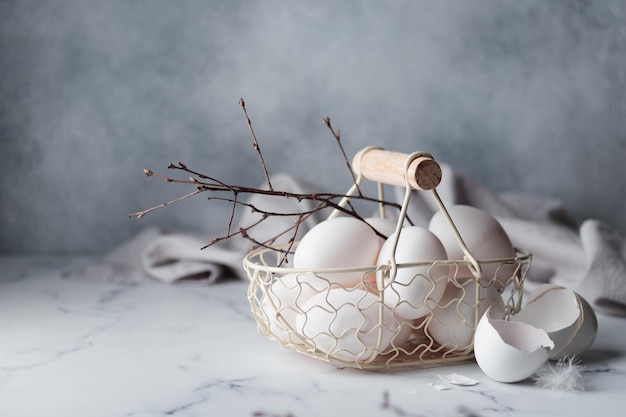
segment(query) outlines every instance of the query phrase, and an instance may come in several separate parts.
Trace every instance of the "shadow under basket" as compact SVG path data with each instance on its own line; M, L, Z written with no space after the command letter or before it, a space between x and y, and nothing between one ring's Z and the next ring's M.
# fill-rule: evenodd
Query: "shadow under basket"
M518 248L511 258L478 260L469 252L435 189L441 178L441 171L430 155L421 152L405 155L370 147L356 154L353 164L358 175L354 185L339 204L343 206L364 178L379 182L379 200L384 201L381 183L405 186L406 193L396 228L394 249L403 226L412 190L432 191L434 198L453 232L465 256L464 260L438 260L410 263L389 263L374 266L308 270L285 267L292 264L292 254L299 244L254 249L244 257L243 266L249 278L248 299L260 333L289 349L340 367L349 367L368 370L384 370L440 366L473 358L473 336L481 316L488 307L497 304L503 304L508 317L521 309L524 280L531 263L532 255ZM420 295L409 299L403 295L404 289L419 284ZM350 285L346 284L346 274L351 274ZM395 280L399 273L404 277L401 282ZM381 205L381 218L386 216ZM338 215L337 209L329 217Z

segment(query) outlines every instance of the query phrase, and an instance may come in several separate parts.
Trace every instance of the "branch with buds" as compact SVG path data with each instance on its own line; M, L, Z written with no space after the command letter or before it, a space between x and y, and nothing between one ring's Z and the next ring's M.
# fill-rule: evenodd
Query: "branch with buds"
M153 177L169 183L176 183L192 185L196 188L192 191L180 197L141 211L130 213L128 217L139 219L156 210L182 201L200 194L209 193L208 200L225 201L231 205L231 211L227 231L224 235L213 238L203 249L223 240L236 236L240 236L250 241L254 247L264 247L282 251L286 254L290 252L300 224L314 214L327 208L335 209L346 215L365 221L348 199L346 206L342 206L337 203L347 196L339 193L297 193L275 189L270 180L270 176L254 130L243 99L238 102L244 113L245 119L253 140L253 147L259 157L263 173L267 184L267 188L258 188L227 184L214 177L206 175L192 169L180 162L176 163L169 163L168 169L182 172L186 174L186 178L175 178L159 174L144 168L144 174L149 177ZM241 195L263 195L289 199L295 199L299 202L306 200L315 202L312 208L303 211L282 213L265 211L253 204L242 200ZM340 131L333 128L329 118L325 117L321 120L328 128L334 137L358 191L357 195L348 198L400 209L400 204L364 195L358 187L357 180L341 141ZM284 230L277 230L276 234L267 240L259 241L253 238L249 231L273 216L289 216L297 218L293 225ZM238 209L248 209L261 214L260 219L252 224L236 229L232 226ZM272 246L280 237L290 234L288 249L279 249ZM377 234L384 237L380 232L374 229Z

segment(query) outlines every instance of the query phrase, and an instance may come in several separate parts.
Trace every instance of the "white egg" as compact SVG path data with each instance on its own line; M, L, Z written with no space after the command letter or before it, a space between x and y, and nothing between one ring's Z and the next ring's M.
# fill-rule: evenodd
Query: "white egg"
M394 254L393 249L396 233L392 234L383 245L378 256L377 265L389 265L394 258L397 264L427 263L423 265L401 267L397 268L395 277L390 276L387 271L381 270L377 272L377 286L382 289L382 296L385 304L394 311L397 315L406 319L415 319L423 316L430 312L429 306L425 303L428 299L438 302L444 293L447 281L448 266L440 264L429 264L430 261L446 260L446 253L442 244L434 234L423 228L415 226L402 228Z
M553 284L545 284L538 287L530 294L525 306L516 314L512 316L511 320L526 323L546 331L555 344L555 346L550 355L550 359L556 360L573 355L579 355L586 351L594 342L597 332L597 318L592 308L587 301L571 289Z
M366 222L384 236L385 238L379 236L379 242L381 246L385 242L387 237L394 233L397 226L397 222L386 218L376 217L369 217L364 219Z
M382 350L381 354L397 354L399 349L406 349L409 340L412 334L416 331L416 327L413 321L408 321L403 319L396 315L395 314L396 321L396 325L393 337L388 347Z
M555 346L546 332L525 323L504 320L504 311L501 304L493 307L489 307L479 322L474 337L474 352L476 361L483 372L492 379L501 382L516 382L521 381L529 377L539 370L548 360L550 350Z
M362 289L347 290L343 288L333 288L326 292L318 294L309 299L303 307L304 313L297 318L297 328L299 333L310 339L317 349L332 358L352 362L356 361L361 362L370 360L388 347L393 339L397 344L403 343L396 336L401 333L400 324L390 309L383 305L378 297Z
M462 205L454 205L448 208L448 212L465 244L473 256L479 260L488 260L514 257L516 253L509 237L498 221L488 213L474 207ZM441 212L437 212L431 219L429 226L429 230L439 237L446 250L448 259L453 260L464 260L464 254L450 226ZM489 263L481 263L483 275L482 280L486 282L490 282L498 288L505 287L515 270L515 266L511 264ZM466 265L462 265L458 272L457 276L468 276L472 274Z
M293 260L294 268L316 271L321 269L362 268L374 265L380 246L378 237L367 223L352 217L335 217L319 223L306 233L296 247ZM330 280L346 287L357 285L361 280L362 272L334 272L322 275Z
M467 277L449 281L445 291L439 303L432 303L432 316L426 326L426 330L438 344L452 350L462 351L471 348L475 330L478 322L488 307L503 303L502 296L494 286L482 287L474 277Z
M298 274L292 273L275 277L269 287L266 295L262 300L260 306L266 317L267 329L271 335L275 336L280 341L284 343L301 343L298 338L292 335L296 327L297 316L302 313L302 305L310 298L316 294L329 289L329 282L312 274Z

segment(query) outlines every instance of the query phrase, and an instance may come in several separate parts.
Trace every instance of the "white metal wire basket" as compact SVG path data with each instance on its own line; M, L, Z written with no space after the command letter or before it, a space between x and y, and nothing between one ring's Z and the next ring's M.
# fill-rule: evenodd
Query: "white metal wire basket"
M454 234L465 256L460 260L437 259L426 262L396 263L393 259L386 264L374 266L308 270L283 266L285 245L274 249L260 248L249 252L242 263L249 277L248 299L260 333L278 342L287 348L336 365L371 370L437 366L473 358L473 334L482 313L496 298L488 296L495 291L509 314L517 312L521 306L524 279L530 266L532 254L517 248L515 256L501 259L476 259L469 251L435 189L441 178L440 167L429 154L418 152L409 155L386 151L375 147L367 147L355 156L353 164L358 179L340 204L344 205L365 178L378 183L379 198L383 201L383 184L404 185L406 191L396 228L396 238L403 226L412 190L430 191ZM393 284L398 272L420 270L411 279L427 282L426 293L412 304L412 308L423 308L425 313L417 319L403 319L394 305L385 301L386 288ZM428 292L437 287L443 279L450 294L436 301L430 298ZM344 286L337 277L348 272L357 274L361 277L357 285ZM489 277L483 277L482 270L490 268ZM471 278L458 271L470 269ZM444 268L447 273L432 273ZM381 216L385 216L385 209L381 206ZM329 217L338 215L337 209ZM394 253L398 242L395 238ZM290 249L295 250L297 242Z

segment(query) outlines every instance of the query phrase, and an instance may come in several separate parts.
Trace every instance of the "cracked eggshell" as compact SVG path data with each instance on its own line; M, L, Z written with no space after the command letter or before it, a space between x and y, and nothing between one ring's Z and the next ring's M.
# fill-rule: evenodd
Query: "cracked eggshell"
M376 274L378 288L382 289L384 303L398 315L407 320L420 318L429 313L430 309L426 302L428 300L439 302L445 290L447 281L448 266L441 264L426 264L415 266L399 267L393 281L384 271L380 270ZM442 260L446 260L446 252L442 244L434 234L424 228L416 226L402 228L394 254L393 249L396 233L392 234L383 245L378 256L377 265L389 265L393 259L398 265Z
M501 305L488 308L480 321L475 332L474 345L474 352L476 361L483 372L488 376L496 381L509 383L521 381L531 376L547 362L550 351L555 345L546 332L525 323L504 320L504 311Z
M511 317L511 321L523 322L546 331L555 344L555 346L550 355L550 359L556 360L573 355L579 355L586 351L594 342L597 332L597 318L592 308L586 300L569 288L553 284L544 284L536 288L529 296L525 306L516 314Z

